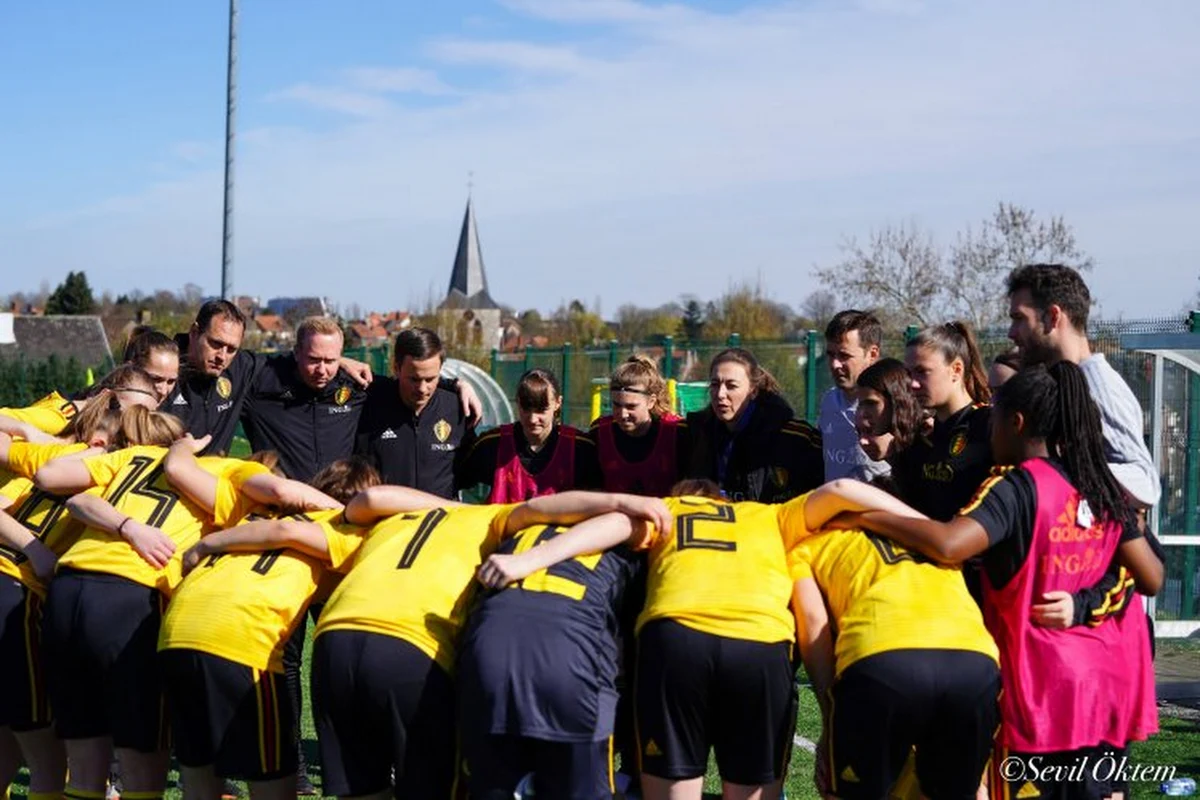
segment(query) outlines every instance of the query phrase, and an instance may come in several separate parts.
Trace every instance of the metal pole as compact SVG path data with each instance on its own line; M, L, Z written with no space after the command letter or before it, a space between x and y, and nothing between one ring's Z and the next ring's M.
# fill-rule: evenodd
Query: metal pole
M238 0L230 0L229 13L227 74L227 100L225 124L225 153L223 235L221 280L221 298L231 301L233 292L232 277L233 211L234 153L236 118L237 27L238 15Z
M818 396L816 388L818 376L817 365L817 350L819 342L819 333L814 330L808 330L806 337L806 360L805 395L806 419L811 424L816 424L818 413Z

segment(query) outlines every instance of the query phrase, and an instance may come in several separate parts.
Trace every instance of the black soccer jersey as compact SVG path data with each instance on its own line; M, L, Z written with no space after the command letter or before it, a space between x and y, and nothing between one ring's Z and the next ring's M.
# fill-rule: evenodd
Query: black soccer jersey
M595 742L612 735L618 693L616 685L621 655L618 643L623 629L635 618L644 578L644 557L621 545L604 553L573 559L532 575L506 589L481 596L464 633L458 672L463 729L494 734L508 734L561 742ZM565 530L554 526L534 526L501 543L499 553L521 552Z
M969 502L981 484L988 476L993 465L990 443L990 407L985 405L969 405L944 420L937 422L929 437L920 437L907 449L892 459L892 476L899 487L905 502L935 520L949 521Z

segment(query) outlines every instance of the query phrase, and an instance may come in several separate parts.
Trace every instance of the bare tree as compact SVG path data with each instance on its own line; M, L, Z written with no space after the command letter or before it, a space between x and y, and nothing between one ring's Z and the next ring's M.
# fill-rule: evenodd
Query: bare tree
M837 298L835 294L827 290L817 290L808 294L800 304L800 312L803 318L816 328L823 328L839 309Z
M946 305L946 274L942 254L930 235L910 223L894 227L890 226L871 234L865 246L852 237L841 246L845 256L842 261L832 267L815 270L815 275L824 287L855 307L880 309L884 316L893 317L895 322L916 322L925 325L939 318Z
M1005 278L1013 268L1030 263L1063 263L1081 271L1091 270L1094 260L1078 246L1073 229L1058 215L1045 220L1036 219L1035 211L1002 201L991 218L983 221L977 232L969 228L958 236L957 244L950 250L947 287L954 315L972 322L978 331L1003 324L1007 316L1004 288Z

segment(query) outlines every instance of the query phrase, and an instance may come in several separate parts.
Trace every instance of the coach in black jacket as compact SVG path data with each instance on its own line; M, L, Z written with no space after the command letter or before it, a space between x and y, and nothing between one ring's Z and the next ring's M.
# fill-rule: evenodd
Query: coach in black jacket
M711 479L716 482L730 501L784 502L819 486L823 483L824 463L819 430L795 417L792 408L778 392L778 385L747 351L734 348L716 355L710 370L713 397L709 407L689 414L685 423L690 447L690 458L686 470L687 477ZM743 394L735 397L731 408L726 385Z
M432 331L421 327L400 332L394 347L394 378L378 378L370 387L355 447L356 453L364 456L379 470L386 484L412 487L446 498L454 497L458 487L457 467L475 439L475 435L456 395L439 386L440 370L445 357L440 338Z

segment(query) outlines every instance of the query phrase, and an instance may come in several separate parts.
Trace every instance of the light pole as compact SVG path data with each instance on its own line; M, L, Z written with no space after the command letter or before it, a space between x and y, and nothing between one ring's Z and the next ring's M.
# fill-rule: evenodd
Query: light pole
M230 0L229 7L227 75L227 97L225 125L224 203L223 210L223 234L221 284L221 298L232 301L233 285L232 265L233 221L234 149L235 141L236 113L237 37L238 7L238 0Z

